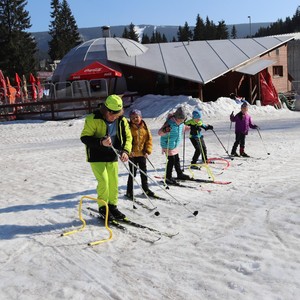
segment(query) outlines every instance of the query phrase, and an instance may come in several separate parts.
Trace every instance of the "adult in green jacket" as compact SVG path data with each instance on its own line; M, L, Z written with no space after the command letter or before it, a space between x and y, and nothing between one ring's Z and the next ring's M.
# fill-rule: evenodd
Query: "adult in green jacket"
M90 164L98 183L97 188L98 199L104 200L108 203L109 211L109 220L125 218L125 215L119 211L117 207L118 203L118 157L111 145L119 152L121 161L125 162L128 161L132 146L132 136L127 119L123 115L123 100L117 95L109 95L100 108L86 117L84 127L81 134L81 140L86 146L86 150L87 160ZM105 216L106 210L105 206L99 202L99 213Z

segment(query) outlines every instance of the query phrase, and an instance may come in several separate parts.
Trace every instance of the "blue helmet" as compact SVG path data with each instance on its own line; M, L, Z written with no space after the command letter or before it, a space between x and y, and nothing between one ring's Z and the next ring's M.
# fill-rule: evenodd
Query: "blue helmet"
M193 111L192 114L193 118L196 119L201 119L202 115L200 111L201 110L197 110L197 109Z

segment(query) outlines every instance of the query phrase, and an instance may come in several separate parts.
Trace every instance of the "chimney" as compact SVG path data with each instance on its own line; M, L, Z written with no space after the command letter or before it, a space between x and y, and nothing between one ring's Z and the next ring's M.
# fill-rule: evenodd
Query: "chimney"
M105 37L111 37L110 30L110 26L103 26L101 27L102 29L102 36Z

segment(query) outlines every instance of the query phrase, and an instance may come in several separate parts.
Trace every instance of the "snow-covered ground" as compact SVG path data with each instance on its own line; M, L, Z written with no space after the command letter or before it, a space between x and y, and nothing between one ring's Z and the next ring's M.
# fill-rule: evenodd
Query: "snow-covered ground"
M1 150L0 240L0 299L173 299L234 299L295 300L300 296L300 206L299 202L300 154L300 114L286 109L276 110L271 107L260 107L252 106L249 111L255 124L260 125L262 140L256 130L251 130L246 140L246 152L254 158L229 160L230 166L220 174L223 165L217 163L210 166L216 180L231 181L229 185L191 183L196 189L173 187L167 190L151 181L151 189L169 201L142 199L149 207L156 206L160 217L137 205L133 210L133 204L124 198L128 173L120 162L119 207L131 219L160 230L179 234L170 239L164 236L157 242L151 244L159 235L145 230L128 227L128 234L113 228L113 240L93 247L86 245L90 242L108 237L107 231L97 220L88 214L86 206L97 207L93 200L83 200L83 216L87 223L86 229L76 234L60 237L62 232L80 228L81 222L78 217L78 207L80 198L85 195L96 197L96 182L89 165L85 160L85 149L79 138L85 118L65 121L14 121L0 124ZM135 102L133 107L141 109L147 123L152 130L154 146L150 161L155 165L156 171L148 163L148 172L152 179L156 173L164 174L165 158L161 153L157 131L164 121L167 114L179 105L185 105L190 114L195 107L203 109L203 122L213 125L216 133L225 148L230 150L233 142L234 133L230 126L229 116L232 111L239 112L239 105L227 98L221 98L213 103L201 103L196 99L182 96L174 97L146 95ZM211 130L204 133L209 158L228 158L224 149ZM188 165L194 150L186 134L185 141L185 172L189 174ZM204 167L202 171L194 171L194 177L209 179ZM192 214L196 209L199 213L195 218ZM179 153L183 160L183 146ZM136 194L141 193L136 185Z

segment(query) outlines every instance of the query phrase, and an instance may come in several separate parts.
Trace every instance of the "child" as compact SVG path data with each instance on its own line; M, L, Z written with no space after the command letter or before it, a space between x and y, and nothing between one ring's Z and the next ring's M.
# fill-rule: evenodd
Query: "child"
M152 137L151 133L146 124L142 118L142 114L140 110L135 109L130 112L130 120L129 124L133 140L132 141L132 151L129 158L132 163L134 163L129 165L130 172L136 177L137 169L133 164L134 164L140 168L141 172L140 173L142 188L149 197L154 197L154 193L148 188L148 177L143 173L147 173L146 162L147 157L152 153ZM131 174L129 174L127 184L127 190L126 197L133 199L133 178Z
M191 168L197 168L196 164L200 155L201 153L202 155L202 159L203 163L207 163L207 148L204 141L204 138L201 132L201 128L205 129L206 130L213 130L213 126L211 125L205 125L201 119L201 112L197 109L192 112L192 114L193 118L185 122L185 126L186 125L190 127L190 140L193 145L195 149L195 150L191 163Z
M255 129L259 126L252 124L252 120L250 115L248 113L248 106L247 102L244 102L241 106L241 111L234 116L233 112L231 113L230 118L231 122L235 122L235 132L236 136L235 141L233 147L231 151L231 155L237 157L241 156L245 157L249 157L249 155L245 153L244 148L245 150L245 140L247 133L248 135L249 128ZM240 155L237 154L237 148L239 144L240 146Z
M128 161L129 154L132 147L132 137L127 119L123 115L123 101L118 95L111 95L106 98L105 103L101 105L99 109L86 117L84 127L81 134L81 140L86 146L86 150L87 160L90 164L98 183L97 188L98 199L104 200L108 203L109 211L109 220L120 219L124 219L125 215L117 209L118 199L118 157L111 146L120 151L120 159L124 162ZM99 213L104 216L106 212L106 207L99 203Z
M187 180L191 178L188 175L184 174L180 166L180 161L178 153L179 152L178 148L182 139L183 130L185 129L184 122L186 118L186 114L183 108L179 107L174 114L169 115L168 118L164 124L159 130L158 133L160 137L160 142L163 152L167 155L166 178L166 183L170 185L176 184L176 180L172 176L172 171L174 166L177 173L177 179Z

